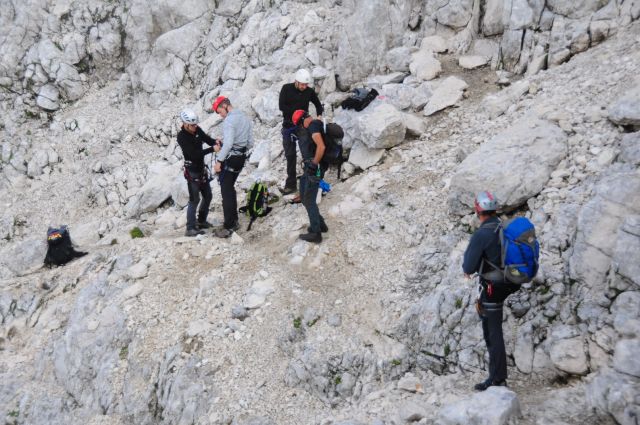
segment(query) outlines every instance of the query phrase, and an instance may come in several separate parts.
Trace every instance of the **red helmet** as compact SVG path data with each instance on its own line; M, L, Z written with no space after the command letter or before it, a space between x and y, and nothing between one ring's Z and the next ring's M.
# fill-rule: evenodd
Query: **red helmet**
M228 101L228 98L222 95L217 97L212 106L212 110L217 113L217 110L221 103L225 101Z
M295 111L294 112L292 116L292 121L294 125L298 125L298 124L301 118L302 119L306 118L309 116L307 112L303 110L300 109Z

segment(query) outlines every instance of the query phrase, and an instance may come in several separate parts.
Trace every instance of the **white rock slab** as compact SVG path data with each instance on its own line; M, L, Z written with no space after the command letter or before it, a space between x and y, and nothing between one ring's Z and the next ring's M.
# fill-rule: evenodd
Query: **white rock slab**
M456 77L451 76L445 79L436 89L424 109L424 115L429 116L443 109L456 104L463 96L464 91L468 86L466 82Z

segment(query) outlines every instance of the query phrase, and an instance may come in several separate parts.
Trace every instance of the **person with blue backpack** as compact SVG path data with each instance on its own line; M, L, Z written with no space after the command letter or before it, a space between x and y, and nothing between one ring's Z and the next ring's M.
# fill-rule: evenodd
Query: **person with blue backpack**
M523 217L518 217L505 223L501 222L497 216L498 202L495 196L487 191L482 191L475 197L474 208L481 224L472 236L465 252L462 266L465 277L469 279L477 272L479 276L480 292L476 307L482 323L483 334L489 355L489 375L486 380L475 385L474 390L483 391L492 386L506 386L507 372L507 360L502 328L503 314L503 304L507 297L518 290L521 284L532 280L538 269L539 246L535 236L535 231L530 221Z

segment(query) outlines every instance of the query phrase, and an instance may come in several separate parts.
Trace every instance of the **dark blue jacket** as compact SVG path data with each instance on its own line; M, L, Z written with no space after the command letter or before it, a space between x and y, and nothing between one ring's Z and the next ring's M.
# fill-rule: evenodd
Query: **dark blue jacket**
M500 221L497 217L490 217L476 230L472 236L464 255L463 266L464 273L471 275L475 273L483 274L494 269L486 262L482 262L483 258L499 266L501 262L501 248L499 236L499 231L497 231L497 227Z

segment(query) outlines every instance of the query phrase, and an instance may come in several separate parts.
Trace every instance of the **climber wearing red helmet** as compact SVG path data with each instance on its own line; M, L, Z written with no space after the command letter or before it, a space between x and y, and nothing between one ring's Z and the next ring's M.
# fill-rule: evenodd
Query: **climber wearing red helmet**
M222 142L213 147L217 154L214 170L218 175L218 180L220 184L224 217L224 227L214 232L217 237L227 238L239 227L238 220L237 195L235 189L235 183L244 166L248 151L253 145L252 122L243 111L234 109L229 99L224 96L218 96L212 106L212 110L219 114L224 120L223 125L223 135Z
M300 239L314 243L321 243L323 234L329 230L319 210L316 200L320 181L324 174L325 168L320 164L326 148L323 137L323 122L312 118L305 110L296 110L292 115L292 120L296 127L296 134L301 155L303 159L303 173L300 179L300 198L307 212L310 224L306 233L299 235Z

